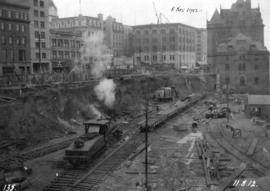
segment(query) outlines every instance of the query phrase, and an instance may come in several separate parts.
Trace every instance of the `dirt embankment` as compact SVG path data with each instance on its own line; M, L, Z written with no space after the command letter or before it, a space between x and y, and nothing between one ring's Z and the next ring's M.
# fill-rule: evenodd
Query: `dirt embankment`
M82 88L51 88L44 90L40 90L36 92L25 92L16 104L0 106L0 136L2 140L12 140L17 143L18 147L23 148L27 146L34 145L65 134L67 130L75 127L77 122L81 122L86 119L95 118L97 113L93 108L95 108L102 113L110 116L117 117L126 115L126 117L131 116L141 111L141 105L143 96L145 92L152 92L157 89L164 86L172 86L176 89L177 93L180 98L193 92L199 92L212 90L214 86L214 79L201 79L194 77L185 78L178 76L172 76L168 77L157 77L139 78L127 80L117 81L116 94L116 99L113 108L107 108L102 102L98 100L93 89L98 84L94 83Z

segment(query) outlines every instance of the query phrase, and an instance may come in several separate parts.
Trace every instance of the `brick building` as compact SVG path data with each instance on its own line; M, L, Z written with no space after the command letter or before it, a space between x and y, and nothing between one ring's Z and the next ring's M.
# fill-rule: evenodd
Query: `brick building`
M212 17L210 21L207 21L207 36L208 40L207 45L207 52L208 56L207 60L211 67L215 73L216 67L215 68L216 61L216 47L221 43L227 42L229 38L230 39L241 33L247 36L251 37L252 40L257 41L264 45L264 26L263 21L261 16L260 7L256 8L251 8L251 0L237 0L231 7L230 9L220 9L220 11L216 10Z
M133 26L134 32L134 55L137 61L149 64L166 65L170 65L179 70L184 67L190 69L194 67L196 62L196 28L186 25L178 23L172 23L170 24L152 24Z
M50 37L51 55L52 71L55 72L59 72L64 71L69 72L72 68L74 64L79 62L80 58L81 38L81 33L79 33L55 30L51 29L50 32Z
M0 0L0 35L1 39L0 48L0 76L24 74L31 73L30 54L30 44L29 27L30 23L29 16L30 3L26 0Z
M33 71L33 73L48 73L52 71L52 68L50 60L50 52L49 25L49 18L48 14L49 6L49 0L30 0L31 9L30 10L30 18L31 22L30 27L31 51L31 60Z
M255 41L241 33L226 43L222 43L217 46L216 55L216 71L218 75L220 80L219 84L221 88L227 88L227 83L229 88L231 88L238 92L243 93L267 93L269 82L269 51L263 46L261 42Z

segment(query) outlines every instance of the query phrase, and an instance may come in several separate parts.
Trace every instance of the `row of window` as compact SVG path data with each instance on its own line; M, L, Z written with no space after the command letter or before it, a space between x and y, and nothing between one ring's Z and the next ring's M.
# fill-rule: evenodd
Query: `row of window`
M0 17L4 17L14 19L28 20L29 18L29 16L27 12L15 10L5 9L0 9Z
M2 49L1 56L0 60L1 59L4 62L14 62L18 60L19 61L26 61L26 51L22 49L17 50L18 52L18 53L16 56L14 50L12 49Z
M38 4L38 0L33 0L33 3L35 7L38 7L39 6L43 8L44 6L44 1L42 0L40 0Z
M242 86L245 86L246 85L246 81L244 77L242 75L239 80L239 84ZM253 83L254 85L258 85L259 83L259 77L254 77L253 79ZM226 76L228 77L225 77L225 82L226 84L230 84L230 77Z
M1 44L4 45L8 45L6 44L13 45L24 45L25 47L26 43L26 37L18 37L20 36L16 37L10 36L9 37L1 36Z
M174 61L175 59L175 55L169 55L169 59L170 61ZM144 56L144 61L149 61L149 58L151 58L147 55ZM153 61L157 61L157 55L153 55L152 58ZM160 58L164 61L166 61L166 57L167 59L166 55L164 55ZM137 57L137 60L140 60L140 57Z
M0 25L1 32L2 31L12 31L21 32L25 32L25 25L23 24L19 24L5 23L1 22Z
M41 59L46 59L47 58L47 54L45 53L41 53ZM40 59L40 53L38 51L35 55L36 59Z
M157 33L163 34L167 34L167 30L166 29L162 29L156 30L158 29L154 29L152 30L144 30L142 34L142 32L143 31L138 30L137 29L135 33L138 35L143 34L145 35L149 35L151 31L151 34L159 34ZM183 34L188 36L195 37L195 32L181 28L179 30L179 34ZM178 31L175 29L169 29L168 34L174 34Z
M35 39L40 39L38 38L45 39L46 36L44 31L40 32L39 31L35 31Z
M246 64L244 63L239 63L238 66L238 70L241 71L246 71ZM225 64L225 70L228 71L230 70L230 65L229 64ZM257 64L254 65L254 70L259 70L259 65Z
M34 27L36 28L40 28L38 27L43 28L45 28L45 22L43 21L38 22L40 21L34 21Z
M179 49L177 50L182 51L188 51L190 52L195 51L195 47L193 46L188 46L182 45L184 46L179 46ZM162 52L163 51L176 51L176 47L177 49L176 45L172 44L168 46L162 46ZM150 47L146 46L142 48L140 47L136 47L136 51L138 52L145 51L150 51ZM157 46L152 46L151 51L155 51L153 52L160 50L161 50L161 48Z
M81 56L80 52L76 51L78 52L73 51L69 52L71 51L52 51L52 58L55 59L68 59L72 58L72 59L76 58L80 58L80 54Z
M40 17L38 16L42 17L45 17L45 12L43 11L34 10L34 16L36 17Z
M54 28L66 28L76 26L92 26L101 28L101 23L99 21L90 19L86 20L87 19L83 20L72 20L64 21L54 22L50 25Z
M75 48L79 49L81 47L81 43L80 41L70 40L56 39L52 39L52 46L55 47L63 47L67 48L72 47L70 48Z
M179 39L180 44L181 43L191 43L191 44L195 43L195 40L193 39L181 37ZM153 43L157 43L159 42L158 38L154 38L150 39L148 38L144 38L143 40L142 38L142 43L149 43L151 39L152 44ZM168 40L170 42L174 42L176 41L176 37L172 36L174 37L168 37L170 38L163 37L161 38L162 42L166 42ZM137 40L136 38L136 42L139 44L141 43L141 39L139 37Z

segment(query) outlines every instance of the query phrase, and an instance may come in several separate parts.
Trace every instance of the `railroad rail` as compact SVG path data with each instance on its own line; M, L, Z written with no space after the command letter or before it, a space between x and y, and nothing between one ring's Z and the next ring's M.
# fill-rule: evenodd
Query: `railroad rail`
M102 156L103 160L99 162L91 167L87 168L87 174L84 169L79 172L80 175L76 174L78 171L74 171L71 169L64 171L64 173L53 181L52 181L50 185L43 189L43 191L82 191L95 190L96 186L103 182L105 180L106 176L113 172L118 166L128 158L137 147L143 143L144 136L141 136L139 130L138 125L134 124L134 128L130 128L131 130L125 135L129 135L129 139L123 142L119 145L114 148L109 148L112 150L107 154ZM203 95L196 98L188 103L184 106L177 108L171 112L163 116L157 115L155 120L149 125L155 127L152 129L158 128L169 120L176 116L176 115L185 111L206 97L206 95Z
M242 151L234 145L226 138L226 136L223 131L220 127L217 127L218 132L219 136L216 134L211 133L213 132L208 132L208 133L216 142L219 146L228 152L236 158L241 161L246 163L255 170L257 175L260 176L265 176L267 171L269 167L266 166L260 162L256 160L250 156L246 153Z

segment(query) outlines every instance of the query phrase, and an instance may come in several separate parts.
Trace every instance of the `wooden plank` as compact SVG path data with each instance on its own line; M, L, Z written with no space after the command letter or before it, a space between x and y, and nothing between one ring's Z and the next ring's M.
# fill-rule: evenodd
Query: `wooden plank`
M247 154L248 155L250 156L254 154L258 141L257 137L256 139L255 137L249 147Z
M246 163L241 163L239 168L230 176L222 188L221 191L225 191L227 187L231 185L235 179L236 179L243 173L247 166Z

